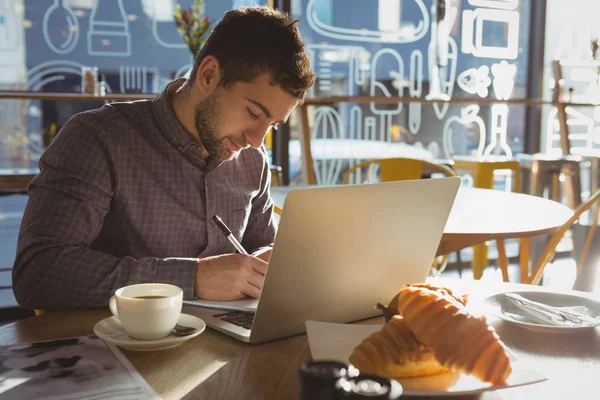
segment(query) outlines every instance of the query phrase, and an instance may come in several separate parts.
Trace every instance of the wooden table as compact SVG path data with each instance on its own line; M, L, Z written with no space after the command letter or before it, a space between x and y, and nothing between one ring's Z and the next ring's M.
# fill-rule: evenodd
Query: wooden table
M437 255L448 254L464 248L484 243L489 240L496 240L498 244L499 262L501 269L507 271L507 261L504 248L504 239L521 238L521 282L529 282L529 250L530 238L555 232L562 225L573 215L573 211L564 205L544 198L518 193L497 190L470 188L461 186L459 190L447 222L438 250ZM283 208L286 195L292 190L306 188L307 186L285 186L271 188L271 195L276 206ZM506 282L509 277L504 276Z
M303 362L310 360L310 352L305 334L260 345L243 344L208 328L204 333L177 348L154 352L135 352L126 350L122 351L153 388L165 399L293 399L299 398L299 388L298 369ZM574 389L579 392L577 398L598 398L597 380L600 375L600 329L593 329L584 333L555 335L531 332L497 319L489 318L502 339L518 358L546 377L548 381L523 387L499 390L485 393L481 399L565 399L574 394ZM78 336L92 333L92 327L97 321L110 315L107 310L77 310L65 312L55 312L19 321L0 329L0 345ZM470 306L476 311L484 298L495 293L511 290L544 290L536 286L485 281L431 279L457 290L470 293ZM375 318L361 323L382 324L381 318ZM590 297L586 292L580 295Z

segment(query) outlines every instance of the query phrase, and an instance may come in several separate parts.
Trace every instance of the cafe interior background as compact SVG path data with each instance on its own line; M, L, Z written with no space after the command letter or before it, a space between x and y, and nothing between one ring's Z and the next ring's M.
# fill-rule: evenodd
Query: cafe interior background
M600 158L600 26L600 1L590 0L451 0L442 25L436 0L286 0L280 1L206 0L205 13L213 24L230 8L260 3L288 11L297 18L318 78L308 97L305 122L300 111L293 114L288 123L267 136L266 143L274 173L273 185L341 184L348 168L369 158L397 156L441 161L454 165L462 157L517 160L525 154L541 154L559 158L566 153L587 155L578 163L582 201L594 190L595 172L594 156ZM12 293L11 276L20 222L26 201L27 182L37 173L38 158L69 118L78 112L102 106L104 102L151 98L173 79L186 75L194 60L172 20L175 3L187 8L193 0L0 0L0 307L3 323L32 314L18 307ZM575 275L577 236L575 227L560 244L553 265L548 269L543 284L571 288ZM473 250L468 248L448 257L443 273L473 279L470 267ZM493 176L493 190L513 190L514 171L496 170ZM490 241L483 279L498 279L496 244ZM511 281L518 281L519 241L507 241ZM556 176L557 197L551 188L542 194L568 204L565 173ZM408 98L413 101L379 103L359 100L365 96ZM472 169L457 170L466 186L476 186ZM522 167L522 191L530 194L526 169ZM561 129L561 109L565 115L568 138ZM593 246L589 258L599 260Z

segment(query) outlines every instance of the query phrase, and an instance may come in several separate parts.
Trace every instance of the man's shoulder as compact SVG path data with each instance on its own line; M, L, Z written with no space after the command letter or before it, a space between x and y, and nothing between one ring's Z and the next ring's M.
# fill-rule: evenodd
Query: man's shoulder
M150 119L152 113L151 102L144 100L140 101L116 103L107 104L100 108L84 111L77 114L72 117L72 122L82 123L97 127L101 131L108 136L119 136L123 131L132 129Z
M268 157L268 153L266 148L264 144L258 149L252 148L246 149L241 151L238 156L237 160L242 166L255 165L259 166L268 165L269 162Z

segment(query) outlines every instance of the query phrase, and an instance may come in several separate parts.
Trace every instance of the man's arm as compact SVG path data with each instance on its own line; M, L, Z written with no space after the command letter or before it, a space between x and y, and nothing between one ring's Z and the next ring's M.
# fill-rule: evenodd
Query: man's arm
M172 259L117 257L90 249L90 245L96 238L118 190L119 182L112 144L93 113L85 113L73 117L63 128L40 159L40 172L30 184L28 201L24 214L19 235L17 254L13 270L13 287L16 300L25 308L59 309L73 307L104 307L116 289L131 284L149 282L161 282L174 284L182 288L186 299L193 299L198 259Z
M274 204L270 196L271 178L271 174L267 160L267 155L263 145L259 151L263 154L264 164L260 184L259 192L252 201L252 207L247 226L242 241L242 245L252 254L259 254L271 248L272 248L277 228L274 211Z

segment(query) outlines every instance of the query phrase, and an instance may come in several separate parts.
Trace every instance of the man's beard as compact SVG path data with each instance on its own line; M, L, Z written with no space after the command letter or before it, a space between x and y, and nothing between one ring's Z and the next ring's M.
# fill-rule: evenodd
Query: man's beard
M207 98L199 103L196 108L195 119L195 126L199 134L200 138L202 144L210 155L216 158L220 161L227 161L232 159L235 153L225 146L224 142L227 138L219 138L218 126L219 124L219 116L217 106L217 102L218 96L216 90Z

